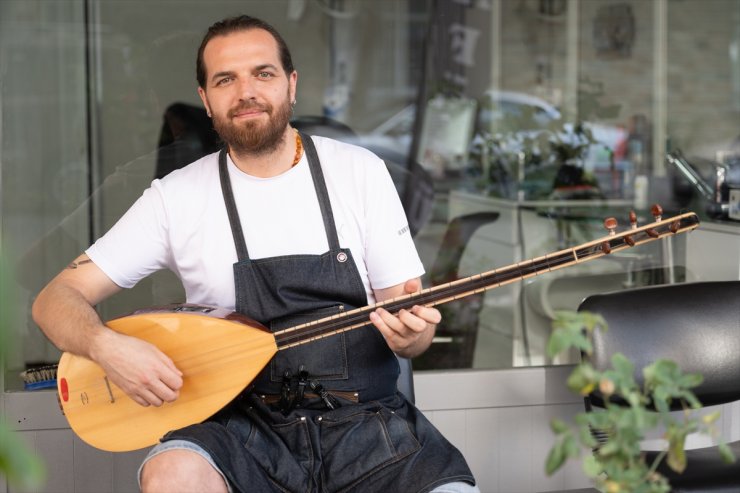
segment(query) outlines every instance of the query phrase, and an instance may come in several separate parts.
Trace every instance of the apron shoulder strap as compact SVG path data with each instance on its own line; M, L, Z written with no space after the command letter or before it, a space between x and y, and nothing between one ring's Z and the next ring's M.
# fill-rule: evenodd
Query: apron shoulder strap
M314 144L310 136L300 133L310 170L319 204L330 250L335 251L340 249L337 231L328 192L319 158ZM221 187L239 261L248 260L249 256L238 211L235 202L232 188L228 173L226 158L226 150L224 147L219 154L219 172Z
M335 251L340 249L336 227L327 188L319 158L313 141L309 135L300 132L301 139L305 150L314 184L314 187L317 194L330 250Z
M249 260L249 256L238 211L235 203L231 183L228 174L226 159L227 152L225 147L219 152L219 173L222 191L235 245L237 253L237 257L239 261Z

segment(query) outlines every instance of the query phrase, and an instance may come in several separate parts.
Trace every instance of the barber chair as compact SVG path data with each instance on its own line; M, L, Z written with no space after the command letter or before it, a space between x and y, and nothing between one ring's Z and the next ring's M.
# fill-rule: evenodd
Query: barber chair
M683 372L703 374L704 382L693 391L703 405L708 406L740 401L740 281L677 284L648 287L591 296L583 301L578 310L601 314L606 320L608 331L595 330L593 338L593 353L588 359L597 370L607 370L615 353L622 353L634 363L636 369L635 378L638 384L642 384L642 368L661 358L671 359L677 363ZM740 460L728 465L721 460L717 446L686 450L687 466L682 474L675 473L663 461L657 471L667 477L675 492L740 492ZM597 392L585 398L587 412L597 412L603 405L603 399ZM740 440L729 444L736 457L740 458ZM659 452L646 452L647 463L652 463ZM680 402L675 402L674 410L680 410Z

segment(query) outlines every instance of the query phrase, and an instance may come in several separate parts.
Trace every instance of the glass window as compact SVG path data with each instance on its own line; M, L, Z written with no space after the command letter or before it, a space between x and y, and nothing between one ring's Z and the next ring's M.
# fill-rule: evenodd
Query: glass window
M653 221L650 205L660 202L666 216L694 209L708 225L736 235L738 223L728 216L730 191L740 187L740 0L479 0L344 0L207 1L3 0L0 4L0 236L11 291L0 297L0 310L15 313L11 330L18 348L5 359L6 388L19 387L18 372L25 366L57 361L58 354L31 321L30 306L39 289L117 220L152 181L219 147L196 91L194 54L208 24L241 12L266 19L285 36L299 73L295 126L367 147L386 161L406 209L413 235L427 271L426 286L502 268L590 242L607 234L602 220L613 215L625 229L633 209L641 225ZM698 262L694 245L684 235L531 277L439 306L445 315L431 350L414 362L416 370L558 364L543 355L555 311L574 308L588 294L658 283L711 279L740 268ZM145 306L185 300L175 275L164 271L99 306L104 319Z
M89 137L87 93L88 74L85 69L86 51L86 33L83 2L61 2L9 1L0 3L0 122L0 226L5 270L2 274L10 283L11 288L0 296L0 310L13 322L3 329L9 332L19 349L7 352L6 368L19 369L25 365L56 360L57 355L30 319L30 307L34 296L49 279L81 251L81 245L90 242L90 211L83 207L80 221L64 220L80 206L89 194ZM54 231L54 243L43 245L38 242L43 234Z

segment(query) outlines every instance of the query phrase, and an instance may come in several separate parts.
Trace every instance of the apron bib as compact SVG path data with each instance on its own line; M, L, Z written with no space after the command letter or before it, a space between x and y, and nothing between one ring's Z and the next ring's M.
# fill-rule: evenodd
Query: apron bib
M254 260L250 259L234 199L226 165L226 154L223 150L218 158L222 189L236 247L238 260L233 266L236 291L236 310L256 320L275 331L366 305L368 298L350 250L340 248L335 222L319 159L310 137L302 136L310 170L322 215L329 251L320 255L290 255ZM364 327L279 351L267 367L254 382L254 391L263 394L280 394L286 372L293 376L298 375L302 369L308 373L309 378L320 382L325 389L357 392L361 400L370 400L394 394L399 369L397 360L375 327Z
M398 362L377 329L366 326L279 351L270 363L242 395L206 422L169 433L162 440L183 439L195 442L208 451L235 489L241 491L336 492L427 491L444 482L473 480L463 458L420 413L397 392ZM221 185L239 260L234 265L237 311L258 321L275 331L367 305L365 289L349 249L340 248L330 201L317 153L311 137L301 134L329 245L329 251L320 255L290 255L254 260L249 257L227 169L225 149L218 155ZM300 374L329 390L357 393L359 404L340 400L341 407L329 411L320 400L309 401L287 412L267 404L259 395L277 395L285 388L287 376L293 378Z

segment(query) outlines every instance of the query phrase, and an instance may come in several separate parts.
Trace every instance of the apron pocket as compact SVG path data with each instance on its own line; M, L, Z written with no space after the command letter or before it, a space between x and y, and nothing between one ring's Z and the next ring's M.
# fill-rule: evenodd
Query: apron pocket
M252 455L255 461L272 481L288 491L308 491L311 484L310 480L314 459L311 447L306 421L301 419L278 425L269 426L256 418L252 413L252 419L241 417L231 420L228 425L228 429L242 440L243 446L246 452ZM245 478L244 484L248 484Z
M330 412L324 415L320 425L320 444L323 464L322 471L322 479L327 491L336 492L362 481L372 474L388 466L397 462L419 450L421 446L405 421L390 410L382 407L360 410L333 420Z
M279 351L270 362L270 382L275 383L281 383L286 370L290 371L293 376L297 376L300 367L304 365L309 374L311 380L348 380L348 370L347 345L344 331L343 332ZM332 306L291 318L289 327L298 325L341 313L342 309L338 306ZM271 325L271 331L277 327L286 325L286 320Z

